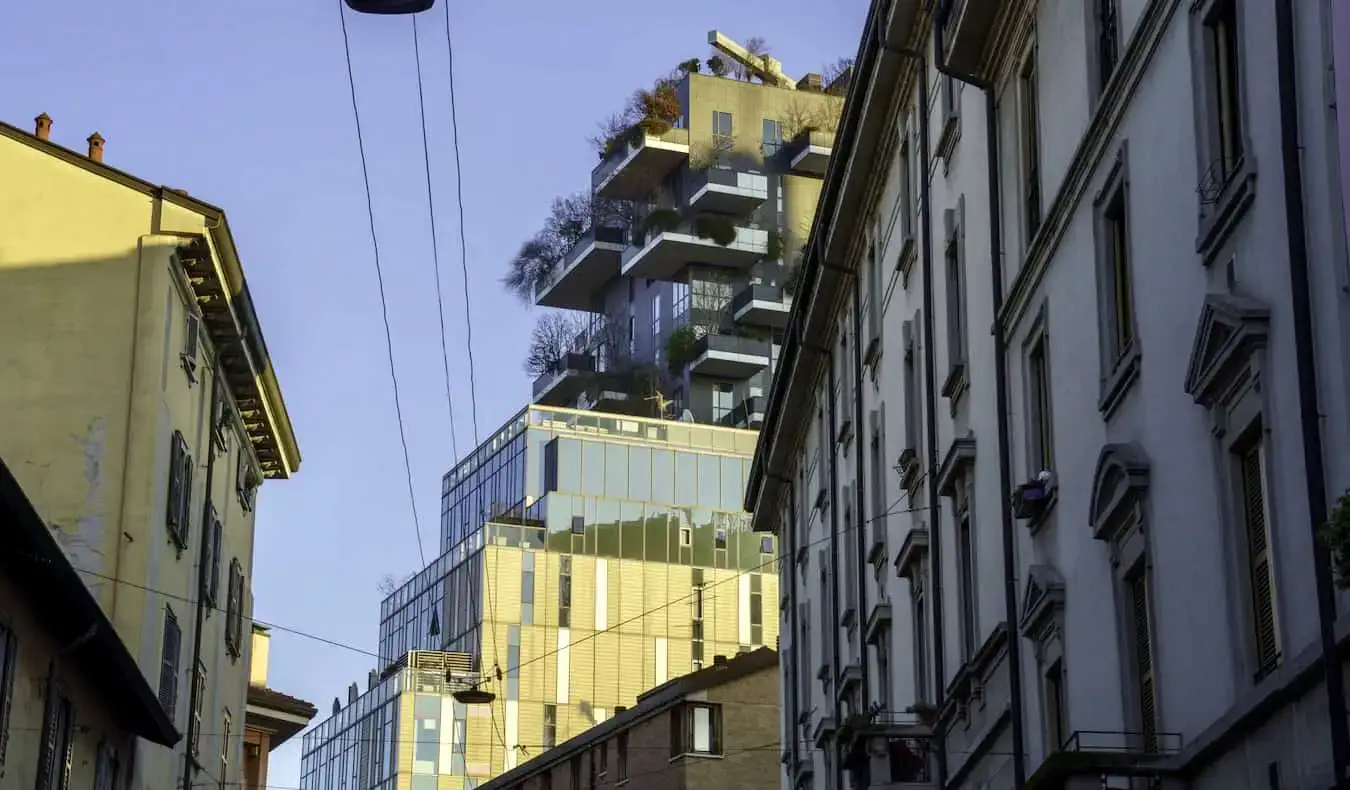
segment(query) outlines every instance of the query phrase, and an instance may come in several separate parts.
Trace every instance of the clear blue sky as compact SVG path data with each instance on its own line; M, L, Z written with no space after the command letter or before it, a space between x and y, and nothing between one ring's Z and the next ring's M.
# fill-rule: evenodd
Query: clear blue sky
M227 210L305 458L294 480L266 484L261 494L253 581L256 617L369 651L376 649L380 577L411 573L419 563L393 410L336 0L236 0L206 3L153 0L43 0L5 3L0 10L0 118L26 128L40 111L54 117L53 140L78 150L95 129L107 139L105 161L150 180L181 188ZM533 317L498 285L505 261L537 227L553 196L586 187L595 158L585 139L630 93L686 58L707 56L706 32L714 27L739 40L762 35L790 75L814 70L856 49L867 0L780 0L772 5L697 0L648 4L619 0L558 3L541 0L451 1L478 390L478 429L484 436L527 401L531 384L519 366ZM424 543L430 559L437 545L439 477L453 462L441 364L410 21L406 18L349 17L356 76ZM472 442L443 19L440 2L420 20L458 436L462 453ZM371 655L274 631L270 685L315 702L321 714L375 663ZM299 739L273 754L271 786L284 789L298 785Z

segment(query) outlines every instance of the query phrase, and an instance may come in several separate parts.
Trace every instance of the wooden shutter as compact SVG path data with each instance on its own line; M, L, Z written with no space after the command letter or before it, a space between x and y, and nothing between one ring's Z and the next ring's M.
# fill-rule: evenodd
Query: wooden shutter
M186 448L182 433L175 430L171 444L170 473L168 490L166 520L172 535L177 542L178 535L177 528L180 523L182 510L183 468L182 457Z
M1157 720L1155 682L1152 659L1148 593L1146 575L1141 571L1130 580L1129 585L1131 612L1131 623L1137 675L1137 688L1140 718L1140 729L1143 736L1143 749L1149 752L1156 751Z
M0 658L0 764L4 764L9 738L9 727L15 687L15 677L17 670L17 638L13 630L5 626L0 626L0 648L3 648L3 654Z
M173 721L176 706L179 657L181 645L181 631L176 616L171 609L166 608L165 613L162 644L161 676L159 682L159 701Z
M1280 659L1275 613L1273 578L1267 531L1261 446L1258 441L1240 455L1240 473L1252 603L1252 623L1259 676L1263 676L1277 665Z
M218 603L219 583L223 529L223 525L213 511L210 541L211 562L208 567L209 573L209 601L213 607Z
M183 469L181 475L181 500L180 521L178 525L178 543L180 550L188 545L189 527L191 520L192 483L193 471L193 460L188 449L184 439L180 456Z
M49 671L45 686L45 698L43 728L38 759L36 787L45 790L53 785L52 779L58 763L56 754L59 730L58 719L59 707L58 703L59 691L56 680L56 662L52 660L49 664Z

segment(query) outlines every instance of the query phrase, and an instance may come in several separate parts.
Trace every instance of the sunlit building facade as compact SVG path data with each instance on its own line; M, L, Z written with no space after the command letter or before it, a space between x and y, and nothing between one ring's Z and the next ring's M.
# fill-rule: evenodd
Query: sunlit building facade
M442 492L442 555L392 593L381 606L380 649L383 676L333 716L347 722L373 693L388 701L396 693L386 688L412 651L444 651L465 656L495 698L491 704L467 707L463 740L451 742L463 760L409 761L404 768L420 790L438 775L440 790L473 786L610 717L617 707L634 705L638 695L670 679L711 664L715 655L732 655L775 642L777 594L774 537L752 533L741 503L756 435L753 431L530 405L444 477ZM386 777L351 773L319 736L305 741L306 787L316 790L380 790ZM424 737L410 718L394 727L394 739L403 745ZM341 728L325 722L315 732ZM347 776L355 785L328 777Z

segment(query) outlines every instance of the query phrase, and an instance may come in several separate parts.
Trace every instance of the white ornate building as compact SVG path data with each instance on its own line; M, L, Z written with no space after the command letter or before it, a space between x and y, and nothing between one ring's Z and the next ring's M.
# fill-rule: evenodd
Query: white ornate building
M1316 531L1350 481L1350 288L1332 100L1331 0L1044 0L1040 2L877 0L871 6L749 486L757 528L780 533L785 788L1176 788L1326 790L1350 760L1343 675L1323 672L1350 643L1350 597L1337 591Z

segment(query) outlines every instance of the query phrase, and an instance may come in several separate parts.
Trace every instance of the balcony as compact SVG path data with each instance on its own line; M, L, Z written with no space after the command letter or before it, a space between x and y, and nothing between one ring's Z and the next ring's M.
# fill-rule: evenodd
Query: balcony
M718 420L719 424L725 427L744 429L759 429L763 422L765 406L765 397L752 395L745 398L732 410Z
M563 406L572 404L583 392L595 369L594 359L588 354L569 352L561 358L553 368L536 378L533 385L533 402L537 404Z
M781 286L750 285L738 292L731 302L731 312L736 323L763 327L782 328L786 326L791 312L792 299Z
M541 306L586 311L592 310L595 295L608 282L619 275L622 253L626 245L626 230L602 227L594 229L576 243L559 264L550 278L537 284L534 293L535 303Z
M771 341L724 334L708 334L694 341L693 358L687 369L694 375L733 379L745 379L770 366L772 349Z
M691 172L689 179L689 206L697 211L744 216L756 209L768 198L768 180L765 174L712 166L704 170Z
M823 178L831 155L834 142L834 134L810 128L806 128L799 132L783 149L780 155L783 159L787 170L795 175Z
M986 50L991 40L995 21L1003 5L999 0L943 0L940 11L942 44L945 66L956 73L973 77L983 76L982 65L985 59Z
M594 376L588 391L584 392L583 410L604 412L618 414L630 414L643 405L631 394L632 378L619 373L609 372Z
M639 247L630 247L624 251L621 273L626 277L638 277L656 280L674 281L691 262L745 271L769 254L770 247L768 230L736 226L733 240L726 246L696 235L692 227L683 224L678 230L664 231L655 228L647 233L645 242Z
M621 146L597 166L592 172L592 188L596 194L609 199L638 201L646 199L669 173L689 158L689 133L687 129L671 129L660 135L650 134L638 128L628 139L626 144Z

